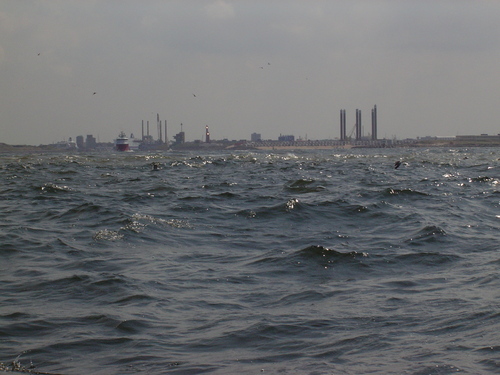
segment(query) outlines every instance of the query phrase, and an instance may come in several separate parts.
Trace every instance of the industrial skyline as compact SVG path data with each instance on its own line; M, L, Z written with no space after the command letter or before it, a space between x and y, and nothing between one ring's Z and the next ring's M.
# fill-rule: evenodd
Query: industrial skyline
M385 141L408 141L417 139L434 138L431 136L425 136L413 138L399 139L396 137L390 138L378 138L378 115L377 104L371 110L371 121L370 130L372 131L365 135L365 129L362 122L362 110L358 108L355 111L355 121L349 133L347 125L347 112L344 108L340 110L339 133L338 137L318 139L303 138L299 135L297 139L295 134L281 134L274 140L279 142L312 141L335 141L334 144L338 141L342 144L354 143L364 141L372 141L370 144L375 146L385 144ZM136 142L142 142L145 147L148 145L155 147L160 145L181 144L187 141L186 134L183 129L183 123L180 124L180 131L176 133L171 129L170 134L173 134L169 140L168 135L168 131L167 120L160 120L160 113L156 114L156 126L157 138L154 137L154 127L150 127L150 120L141 120L141 138L136 138L132 132L129 137ZM224 138L212 139L216 142L225 141L233 142L250 141L251 143L265 141L274 141L269 137L262 137L262 133L255 133L250 134L250 138L245 137L231 140ZM209 124L204 126L204 136L198 138L191 139L191 141L209 143L212 141ZM460 139L476 139L480 138L489 139L495 138L500 134L489 135L484 133L480 134L470 134L460 136L456 136ZM80 144L79 148L87 148L81 146L83 143L92 145L91 148L96 146L96 139L91 134L87 134L87 141L83 142L83 135L77 136L77 146ZM454 138L452 137L434 137L437 138Z

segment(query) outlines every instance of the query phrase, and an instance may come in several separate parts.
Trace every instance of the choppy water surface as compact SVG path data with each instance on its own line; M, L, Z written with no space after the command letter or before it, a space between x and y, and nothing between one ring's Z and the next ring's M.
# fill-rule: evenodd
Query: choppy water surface
M0 361L6 366L13 362L32 371L65 374L207 374L403 374L500 373L500 256L498 240L500 213L499 165L500 149L416 149L216 153L0 155ZM398 170L392 166L399 158L404 162ZM152 171L151 163L159 163L160 170Z

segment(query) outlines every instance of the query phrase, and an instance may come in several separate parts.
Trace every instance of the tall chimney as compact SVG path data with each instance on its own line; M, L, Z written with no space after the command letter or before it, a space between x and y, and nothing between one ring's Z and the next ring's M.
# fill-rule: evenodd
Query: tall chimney
M361 115L361 110L357 109L356 110L356 140L361 140L362 136L362 132Z
M347 137L346 136L346 113L345 109L341 109L340 112L340 140L345 141Z
M377 107L376 104L372 110L372 140L377 140Z

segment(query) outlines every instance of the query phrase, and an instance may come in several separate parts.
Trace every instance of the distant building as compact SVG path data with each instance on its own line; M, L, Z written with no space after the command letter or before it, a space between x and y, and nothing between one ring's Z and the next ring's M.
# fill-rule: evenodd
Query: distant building
M261 134L256 133L252 133L251 136L251 141L253 142L257 142L261 141Z
M77 148L83 150L85 148L84 137L81 135L80 135L76 137L76 142Z
M97 148L97 143L96 138L91 135L87 135L86 139L81 135L80 135L76 137L76 147L80 150L92 150Z
M182 131L178 133L174 136L175 142L177 144L181 144L185 143L185 133Z
M500 134L494 135L483 134L485 133L478 135L458 135L455 137L457 141L482 142L496 142L500 141Z
M294 135L281 135L278 137L278 141L283 142L294 142L295 140L295 139Z
M86 149L95 149L97 146L96 138L91 135L87 135L85 145Z

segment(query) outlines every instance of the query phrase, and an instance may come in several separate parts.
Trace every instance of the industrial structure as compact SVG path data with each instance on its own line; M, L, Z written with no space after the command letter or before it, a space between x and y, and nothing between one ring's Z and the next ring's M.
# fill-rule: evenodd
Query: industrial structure
M371 120L372 118L372 132L371 139L373 140L377 140L377 107L375 104L371 114L372 115Z
M361 110L357 109L356 110L356 124L355 122L356 138L355 136L356 141L358 141L362 139L362 121Z
M168 148L169 144L167 134L167 120L164 120L164 135L163 133L162 120L161 122L158 112L157 114L157 140L154 140L153 136L150 134L150 130L149 121L146 121L146 134L145 131L144 125L144 120L142 120L142 132L140 140L134 140L134 142L139 144L137 148L144 150L159 149L163 149Z
M180 127L181 125L181 131L174 136L175 141L175 145L184 144L185 142L185 133L183 130L183 125L181 122Z
M346 131L346 113L345 109L341 109L340 112L340 139L341 141L345 141L347 140Z
M356 109L355 116L355 123L354 127L348 137L346 130L346 110L341 108L340 113L340 141L346 142L351 140L351 136L355 131L355 141L361 141L363 138L362 116L362 112L360 109ZM377 132L377 109L376 104L371 112L371 140L375 141L378 139Z

